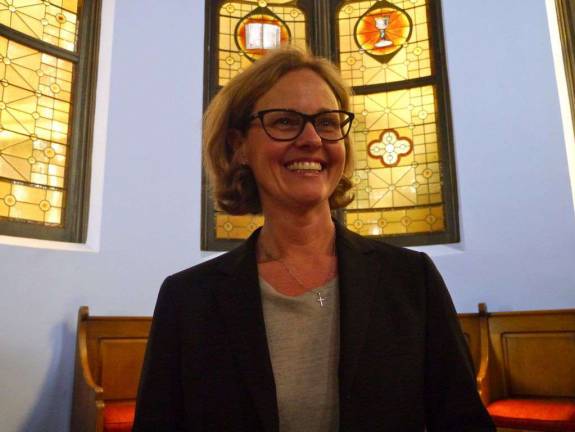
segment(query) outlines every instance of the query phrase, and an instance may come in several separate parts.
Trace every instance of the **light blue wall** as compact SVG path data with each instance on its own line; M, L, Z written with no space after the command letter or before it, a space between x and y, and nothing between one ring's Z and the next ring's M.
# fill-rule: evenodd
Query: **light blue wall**
M492 311L575 307L575 216L570 187L544 0L485 1L479 2L444 1L444 17L455 136L462 234L461 252L435 258L445 276L459 310L474 310L476 302L485 301Z
M200 125L202 97L203 0L120 0L116 2L109 125L106 162L101 249L99 253L60 252L0 245L0 417L3 431L66 431L71 397L76 312L80 305L89 305L93 314L150 315L163 276L200 261ZM459 311L473 311L478 301L486 301L491 311L575 307L575 214L573 210L545 10L543 0L472 1L443 0L460 197L462 242L456 246L420 248L430 253L445 276Z

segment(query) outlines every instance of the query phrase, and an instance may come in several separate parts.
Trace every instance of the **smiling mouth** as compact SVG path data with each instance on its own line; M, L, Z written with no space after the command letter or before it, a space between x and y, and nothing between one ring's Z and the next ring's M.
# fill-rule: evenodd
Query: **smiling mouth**
M313 172L317 173L322 171L324 168L320 162L310 161L297 161L286 164L286 168L291 171L306 172Z

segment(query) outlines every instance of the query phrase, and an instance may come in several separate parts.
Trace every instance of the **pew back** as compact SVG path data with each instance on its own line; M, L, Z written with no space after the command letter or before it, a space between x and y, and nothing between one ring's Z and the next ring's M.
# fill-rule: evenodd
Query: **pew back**
M488 321L491 350L490 373L490 387L491 399L534 397L541 398L575 398L575 310L555 310L551 311L533 311L490 313Z
M74 392L71 427L71 431L105 431L104 413L108 406L117 403L133 403L136 397L139 379L152 317L130 317L90 316L88 308L84 306L79 309L78 320Z

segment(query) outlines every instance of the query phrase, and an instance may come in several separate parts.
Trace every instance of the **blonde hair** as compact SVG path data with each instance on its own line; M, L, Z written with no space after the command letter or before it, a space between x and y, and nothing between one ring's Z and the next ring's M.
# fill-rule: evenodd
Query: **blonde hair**
M214 199L219 208L230 214L236 215L261 213L262 209L256 182L251 169L247 166L239 163L235 155L235 150L229 139L230 131L235 130L245 134L247 121L256 103L281 77L294 70L309 69L318 74L329 86L338 100L341 110L350 111L349 91L335 66L326 59L314 56L307 51L293 46L288 46L270 52L228 82L214 97L204 113L203 122L203 144L204 166L209 177ZM348 194L352 186L350 178L353 171L353 161L350 135L344 139L346 159L343 175L329 200L331 209L343 207L350 203L354 197Z

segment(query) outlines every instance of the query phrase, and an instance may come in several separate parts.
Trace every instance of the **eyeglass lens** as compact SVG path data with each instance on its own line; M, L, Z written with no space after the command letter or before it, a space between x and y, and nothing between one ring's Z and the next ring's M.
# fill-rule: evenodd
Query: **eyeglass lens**
M304 116L298 112L277 110L264 113L262 117L262 124L268 134L274 139L283 140L295 139L303 131L306 120ZM327 112L320 113L313 117L313 125L318 135L323 139L332 141L336 141L343 138L347 135L350 126L349 115L344 112Z

